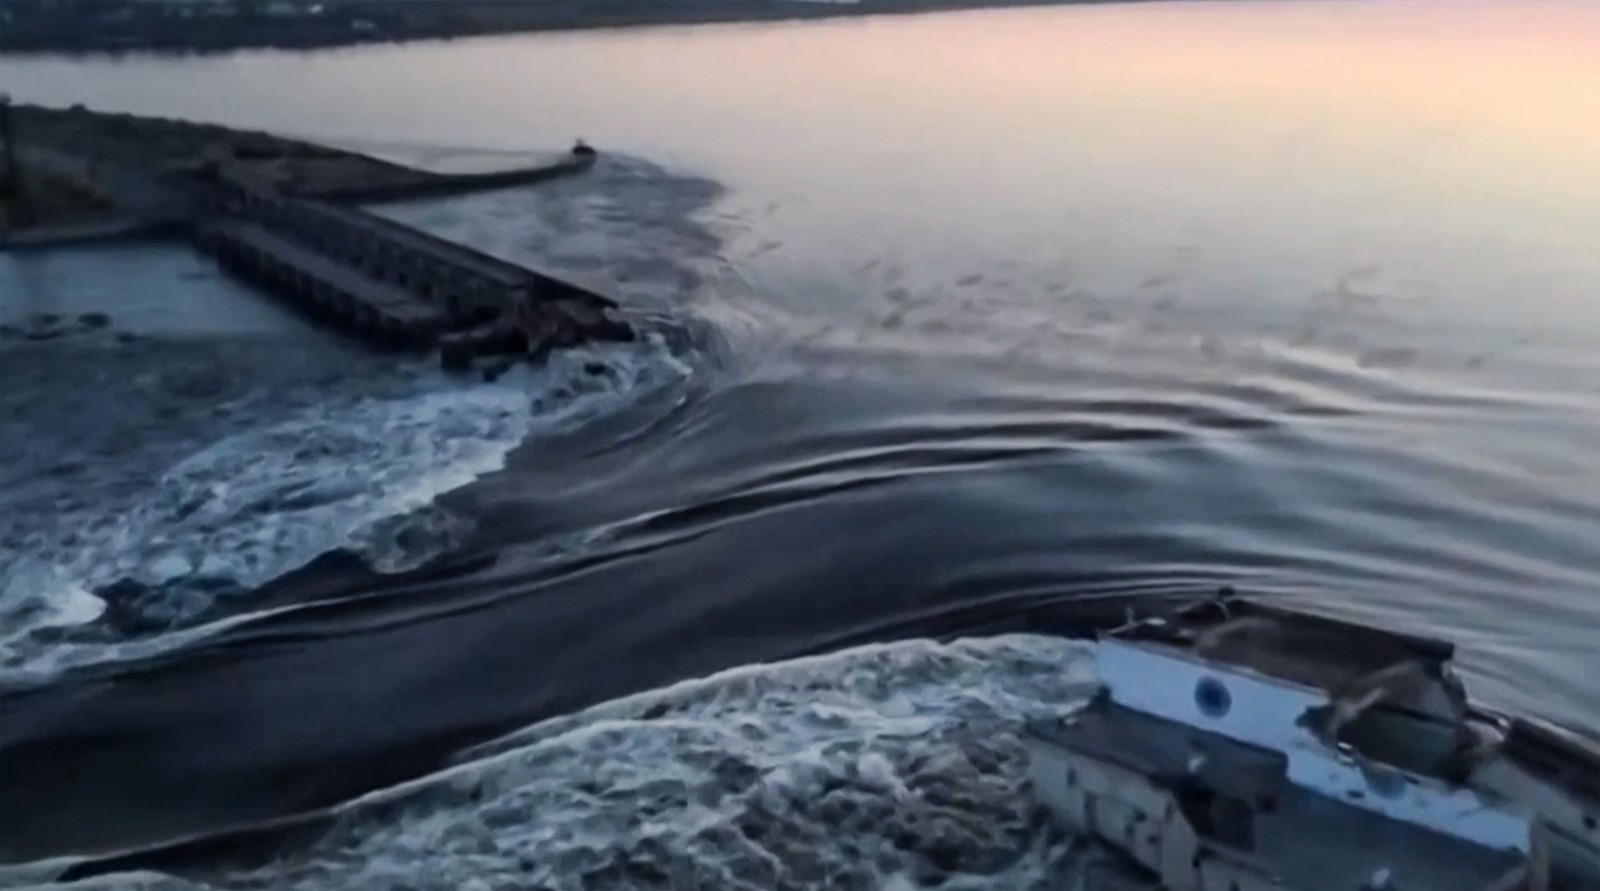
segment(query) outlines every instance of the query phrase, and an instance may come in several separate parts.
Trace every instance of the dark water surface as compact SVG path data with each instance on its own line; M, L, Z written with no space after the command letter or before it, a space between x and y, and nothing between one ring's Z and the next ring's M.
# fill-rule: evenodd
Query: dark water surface
M2 346L0 481L0 862L105 854L297 813L387 788L302 832L266 834L276 866L249 863L250 844L180 850L104 887L474 887L661 887L874 887L957 873L975 888L1048 887L1066 867L1061 850L1020 808L1015 723L1078 696L1080 650L1059 639L1143 596L1202 593L1224 583L1343 616L1456 639L1473 693L1497 705L1600 732L1600 94L1600 7L1553 2L1190 3L964 14L835 23L556 35L198 60L0 61L0 83L24 99L208 118L338 139L412 157L539 148L578 133L615 152L583 180L390 211L397 217L616 292L651 334L640 345L576 356L487 385L447 379L413 362L355 354L165 246L0 259L0 315L106 310L135 335ZM932 855L891 828L909 811L959 843ZM671 682L768 661L784 664L662 691ZM787 663L870 643L964 636L973 643L910 642ZM51 875L36 864L0 873L0 885ZM487 750L465 748L559 715Z

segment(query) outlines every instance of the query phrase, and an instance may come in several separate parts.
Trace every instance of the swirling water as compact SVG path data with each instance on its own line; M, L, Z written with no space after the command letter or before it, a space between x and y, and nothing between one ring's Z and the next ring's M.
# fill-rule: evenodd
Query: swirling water
M1014 739L1019 722L1082 695L1081 647L1061 637L1144 596L1200 593L1224 583L1336 614L1456 639L1474 694L1510 709L1600 730L1594 642L1600 579L1600 12L1587 3L1324 3L1287 1L1027 10L836 23L526 37L306 54L248 53L213 59L0 61L0 79L23 98L238 121L433 157L442 146L506 151L577 133L617 152L584 179L385 212L616 292L651 334L638 345L580 354L486 384L444 378L414 362L356 354L162 246L0 260L1 312L108 310L134 334L4 347L0 614L0 860L0 884L39 882L64 870L106 887L910 887L1047 888L1089 867L1029 809ZM78 860L310 812L274 832L103 864Z

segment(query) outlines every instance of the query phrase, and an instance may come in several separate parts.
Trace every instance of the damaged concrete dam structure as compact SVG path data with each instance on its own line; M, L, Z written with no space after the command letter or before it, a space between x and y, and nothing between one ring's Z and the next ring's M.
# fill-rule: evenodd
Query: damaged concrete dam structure
M462 365L479 353L538 352L589 341L631 339L631 328L609 315L616 303L586 289L420 231L354 207L295 197L231 179L225 173L196 189L202 208L195 216L194 240L227 270L278 293L316 317L376 345L425 349L438 346L447 364Z
M615 302L590 290L398 223L353 205L356 200L393 200L520 184L582 171L592 165L596 153L584 145L536 167L463 175L435 174L324 146L200 124L71 110L28 108L30 119L15 140L23 184L41 177L83 176L81 168L96 171L95 184L77 183L84 190L109 180L115 187L102 189L107 220L90 221L89 228L109 233L167 231L185 232L227 271L269 291L326 324L377 347L438 350L445 365L464 368L481 355L542 355L549 350L598 340L632 340L633 330L614 315ZM33 213L33 231L4 231L9 247L38 246L52 242L51 221ZM76 242L85 225L58 226L61 242ZM140 201L118 200L135 181ZM154 135L166 140L152 151Z

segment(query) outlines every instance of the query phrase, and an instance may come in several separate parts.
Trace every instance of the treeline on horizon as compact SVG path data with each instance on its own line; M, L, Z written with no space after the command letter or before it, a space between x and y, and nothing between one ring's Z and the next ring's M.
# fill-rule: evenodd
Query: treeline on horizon
M77 52L153 50L200 51L264 47L308 47L522 31L598 28L636 25L829 17L887 12L1035 4L1050 0L753 0L0 0L0 52ZM1103 0L1053 0L1057 2L1099 2Z

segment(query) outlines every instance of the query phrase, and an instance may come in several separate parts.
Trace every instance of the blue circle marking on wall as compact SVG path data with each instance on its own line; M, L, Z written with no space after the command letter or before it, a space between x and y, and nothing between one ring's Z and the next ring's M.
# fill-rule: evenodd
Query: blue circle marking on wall
M1232 702L1231 694L1223 683L1215 678L1205 677L1196 684L1194 698L1197 706L1202 714L1213 719L1224 717L1230 711Z

